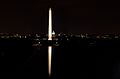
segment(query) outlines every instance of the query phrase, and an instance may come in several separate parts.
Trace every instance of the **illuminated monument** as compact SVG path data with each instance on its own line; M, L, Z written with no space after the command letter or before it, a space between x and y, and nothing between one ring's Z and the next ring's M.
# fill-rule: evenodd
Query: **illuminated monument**
M49 19L48 32L48 41L52 41L52 11L50 7L49 10ZM51 67L52 55L52 46L48 46L48 72L49 78L51 75Z
M52 55L52 49L53 41L52 37L56 36L55 35L55 31L53 30L52 29L52 10L53 9L49 8L49 19L48 32L48 43L49 41L48 50L48 74L50 79L51 75L51 69Z
M48 40L52 40L52 11L50 7L49 10L49 19L48 32Z

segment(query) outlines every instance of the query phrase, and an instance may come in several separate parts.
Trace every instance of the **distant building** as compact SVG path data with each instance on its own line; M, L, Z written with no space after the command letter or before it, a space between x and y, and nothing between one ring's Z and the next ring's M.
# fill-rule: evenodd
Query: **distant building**
M55 37L55 31L53 29L52 36L53 37Z

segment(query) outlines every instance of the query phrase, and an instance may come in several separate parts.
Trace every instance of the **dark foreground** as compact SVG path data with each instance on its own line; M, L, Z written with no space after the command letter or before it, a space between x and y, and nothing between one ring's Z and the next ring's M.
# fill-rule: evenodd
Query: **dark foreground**
M52 75L51 79L70 79L68 78L77 79L88 79L92 78L97 79L101 79L105 78L106 79L110 78L115 79L119 79L120 77L120 40L116 39L112 40L100 40L86 39L78 41L73 39L74 40L68 41L62 41L60 42L60 46L53 46L53 52L52 71ZM25 40L0 40L0 72L27 72L36 73L40 75L36 75L41 79L46 79L48 78L47 67L47 54L48 48L45 44L45 47L44 45L40 47L32 47L32 41L24 39Z

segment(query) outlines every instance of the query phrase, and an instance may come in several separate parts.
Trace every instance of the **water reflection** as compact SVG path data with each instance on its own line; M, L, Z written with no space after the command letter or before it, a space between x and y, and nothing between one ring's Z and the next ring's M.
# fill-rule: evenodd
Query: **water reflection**
M52 46L48 46L48 70L49 78L51 75L51 67L52 55Z

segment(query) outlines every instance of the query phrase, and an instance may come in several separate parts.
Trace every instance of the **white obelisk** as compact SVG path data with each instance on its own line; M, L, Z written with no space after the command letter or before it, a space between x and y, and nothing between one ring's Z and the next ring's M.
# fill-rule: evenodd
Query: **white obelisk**
M50 7L49 10L49 20L48 33L48 40L52 40L52 12ZM48 70L49 78L51 75L51 67L52 55L52 46L48 46Z
M50 7L49 10L49 21L48 34L48 40L52 40L52 12Z

